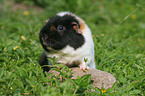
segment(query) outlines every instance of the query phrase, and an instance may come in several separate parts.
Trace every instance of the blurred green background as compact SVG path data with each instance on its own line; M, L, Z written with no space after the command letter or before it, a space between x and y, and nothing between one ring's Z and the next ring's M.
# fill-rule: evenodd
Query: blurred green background
M0 0L0 85L0 95L23 95L25 92L28 95L47 95L51 93L57 95L55 94L64 95L80 95L79 93L69 91L64 93L65 87L60 85L56 85L59 87L49 86L45 87L45 83L49 82L47 77L42 76L43 73L38 63L39 57L43 50L41 47L39 40L39 32L42 27L47 19L54 15L58 12L63 11L69 11L75 14L84 19L92 31L92 36L94 40L95 46L95 54L96 68L100 70L108 72L112 74L116 77L117 81L116 86L110 90L115 90L112 92L108 91L102 94L101 91L89 92L87 88L81 95L87 95L96 95L95 94L104 96L108 95L127 96L138 96L136 95L143 96L145 95L145 56L145 1L143 0L54 0ZM73 88L76 85L69 85ZM58 90L57 92L54 90Z

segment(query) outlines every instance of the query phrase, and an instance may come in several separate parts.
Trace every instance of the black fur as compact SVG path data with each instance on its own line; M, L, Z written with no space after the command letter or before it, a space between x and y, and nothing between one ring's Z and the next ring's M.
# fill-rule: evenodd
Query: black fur
M46 25L41 29L40 33L39 37L40 35L40 41L43 47L47 52L49 50L45 47L49 47L52 48L56 50L60 50L64 48L65 47L67 46L65 45L69 45L75 49L75 50L83 45L85 41L84 37L80 34L77 33L72 27L72 22L75 22L79 24L77 20L72 16L68 15L66 15L62 17L58 16L55 16L51 18L50 19ZM57 28L59 25L63 25L66 29L64 30L63 34L61 34L57 31ZM51 26L54 26L56 29L56 30L52 31L50 30Z
M56 16L53 17L49 19L49 20L44 26L41 30L39 35L40 41L45 51L47 51L49 53L51 50L48 49L51 48L55 50L60 50L67 46L68 45L69 45L75 49L75 50L80 47L84 44L85 40L82 34L78 34L73 28L72 22L75 22L80 26L78 21L72 16L68 15L65 15L62 17L56 15ZM41 66L46 65L48 65L48 61L46 56L45 53L43 53L40 59L40 64ZM60 25L64 26L65 30L61 31L58 31L58 26L60 26ZM49 71L50 68L47 67L43 67L44 71ZM52 30L51 27L53 26L55 29Z
M51 67L47 65L52 65L51 62L48 61L46 56L45 52L43 52L40 58L39 63L42 67L43 71L47 71L48 72L51 68Z

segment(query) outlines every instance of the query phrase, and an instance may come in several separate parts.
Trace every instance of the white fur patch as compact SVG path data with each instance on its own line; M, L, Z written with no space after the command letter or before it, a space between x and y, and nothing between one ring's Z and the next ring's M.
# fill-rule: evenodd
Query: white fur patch
M67 12L61 12L56 14L56 15L63 16L67 14L70 15L73 13Z

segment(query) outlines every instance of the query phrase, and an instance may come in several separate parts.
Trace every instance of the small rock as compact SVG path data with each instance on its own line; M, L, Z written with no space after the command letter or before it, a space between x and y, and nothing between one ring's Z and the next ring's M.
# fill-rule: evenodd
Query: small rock
M87 74L91 74L91 81L93 81L93 87L97 87L101 89L101 87L104 87L106 89L111 88L116 81L115 77L111 74L110 73L95 69L89 69L85 71L81 70L79 70L81 69L76 67L74 68L69 68L72 69L72 74L73 72L72 77L72 79L76 79L76 75L77 76L81 77ZM54 73L54 75L58 75L60 73L54 70L50 70L49 73Z

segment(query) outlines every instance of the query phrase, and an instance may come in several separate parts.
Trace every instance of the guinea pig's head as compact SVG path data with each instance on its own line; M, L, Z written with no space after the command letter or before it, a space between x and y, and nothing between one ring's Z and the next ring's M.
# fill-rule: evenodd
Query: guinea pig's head
M85 41L83 34L82 36L82 31L80 30L80 26L79 22L75 17L70 15L66 15L62 16L57 15L52 17L51 17L43 27L41 30L39 35L40 41L43 47L47 52L49 49L60 50L67 46L68 45L74 48L75 50L83 45Z

